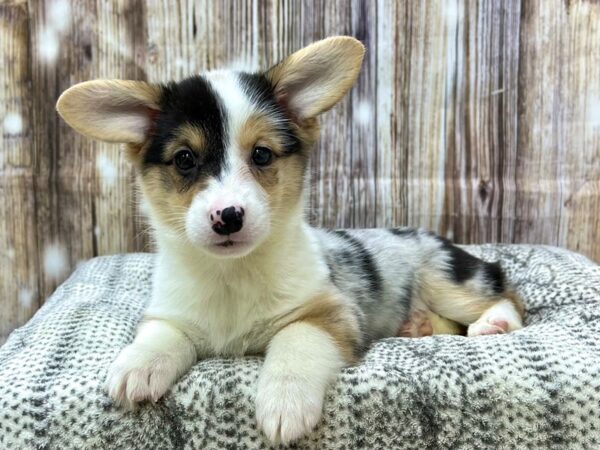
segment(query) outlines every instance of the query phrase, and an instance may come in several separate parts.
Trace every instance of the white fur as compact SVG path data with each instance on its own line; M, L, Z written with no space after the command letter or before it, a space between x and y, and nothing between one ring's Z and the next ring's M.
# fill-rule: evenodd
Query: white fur
M481 335L498 334L515 331L523 327L521 315L520 315L511 301L507 300L503 300L486 310L477 321L468 326L468 336L472 337ZM506 322L507 328L497 325L498 322Z
M256 404L257 422L271 441L286 444L310 432L320 419L326 387L331 383L344 364L342 357L331 336L319 328L308 323L295 322L276 334L269 345L264 365L258 381Z
M229 138L228 146L225 150L226 157L224 171L218 179L212 179L208 187L197 195L186 215L186 232L190 241L198 245L204 250L215 255L230 256L243 256L249 253L266 238L270 231L270 216L267 195L251 174L248 163L241 155L250 155L249 149L242 149L236 139L247 120L256 110L252 102L244 92L236 74L228 71L213 71L205 75L220 98L227 117L227 127L226 134ZM212 211L221 210L230 206L243 207L245 212L243 229L232 237L225 238L214 233L209 217ZM233 247L220 247L216 245L229 239L239 244Z
M107 390L115 402L131 410L137 403L146 400L156 401L165 394L177 378L186 372L196 360L196 353L191 341L178 329L165 321L157 320L151 320L140 325L134 342L121 351L118 357L110 366L106 383Z
M186 232L188 239L207 252L217 255L231 255L242 256L247 254L264 240L270 231L270 213L266 194L250 173L248 166L236 152L228 151L227 156L226 169L219 179L211 179L207 188L197 194L186 214ZM215 233L212 229L212 224L209 218L211 211L218 209L222 210L230 206L242 206L245 212L243 229L228 238L244 245L227 249L216 245L228 239Z
M231 140L235 140L235 138L247 120L255 110L250 98L245 93L240 84L238 76L235 72L227 71L213 71L204 74L205 78L209 81L222 103L228 114L228 135Z
M267 336L261 341L244 339L257 324L288 312L302 304L317 294L326 282L328 272L324 263L319 257L309 228L294 220L289 227L279 232L286 235L286 241L277 242L277 238L268 240L246 257L233 259L220 259L201 254L177 241L158 236L160 252L154 275L154 293L145 315L167 318L185 329L200 351L207 354L242 354L249 350L260 351L265 349L268 342Z

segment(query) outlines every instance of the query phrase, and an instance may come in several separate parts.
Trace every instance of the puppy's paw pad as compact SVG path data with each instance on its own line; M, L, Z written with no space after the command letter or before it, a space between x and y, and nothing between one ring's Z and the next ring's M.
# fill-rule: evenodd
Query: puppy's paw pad
M106 390L116 404L127 409L134 409L140 403L146 401L156 402L169 389L176 378L176 370L168 355L153 354L145 350L137 349L132 345L124 349L110 367L108 373L106 381Z
M427 314L421 311L415 310L411 314L408 320L403 323L398 333L398 336L403 337L416 337L431 336L433 333L433 327L431 321L427 315Z
M256 401L256 414L258 424L270 441L276 443L288 444L308 434L318 423L322 414L323 392L317 392L310 386L296 380L286 379L260 381Z
M504 334L508 332L508 322L503 319L489 319L475 322L468 327L468 336L470 337L486 335Z

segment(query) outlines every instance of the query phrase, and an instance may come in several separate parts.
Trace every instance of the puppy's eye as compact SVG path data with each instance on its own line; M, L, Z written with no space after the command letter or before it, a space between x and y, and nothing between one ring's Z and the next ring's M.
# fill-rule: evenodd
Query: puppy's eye
M184 174L188 174L195 168L196 164L196 159L193 153L188 149L181 149L175 154L174 158L174 162L176 167L180 173Z
M256 146L253 150L252 155L252 161L258 166L266 166L272 163L273 159L273 152L269 148L260 146Z

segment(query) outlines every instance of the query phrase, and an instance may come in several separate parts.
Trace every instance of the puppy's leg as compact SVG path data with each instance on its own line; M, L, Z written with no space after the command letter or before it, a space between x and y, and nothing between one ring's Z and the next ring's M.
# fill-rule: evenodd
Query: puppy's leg
M503 272L499 264L482 261L444 239L436 238L440 248L419 271L418 276L416 301L426 305L430 310L440 316L468 327L468 335L472 336L510 332L522 328L523 305L518 296L510 291Z
M350 311L331 297L322 296L303 308L300 319L286 326L276 333L269 343L263 368L259 376L256 403L257 422L271 441L285 444L303 436L312 430L321 417L324 398L327 386L335 379L341 368L352 361L358 339L358 328L356 319Z
M512 301L508 299L502 299L494 304L483 312L481 316L473 323L468 326L468 336L473 336L493 334L500 334L510 332L522 328L522 320L521 315Z
M523 309L521 301L516 295L506 291L494 293L480 286L481 281L469 283L457 283L440 273L434 273L423 276L418 295L420 300L426 303L437 315L468 327L468 336L474 336L486 334L495 334L511 332L520 329L523 325L522 321Z
M131 410L137 403L147 400L156 402L173 384L177 379L189 369L196 360L196 351L194 346L187 336L175 326L167 321L151 319L141 323L133 343L124 348L109 368L106 383L107 391L114 402Z
M408 318L402 325L398 333L399 337L412 337L414 338L442 334L460 335L465 333L464 327L453 321L439 315L429 310L414 309Z

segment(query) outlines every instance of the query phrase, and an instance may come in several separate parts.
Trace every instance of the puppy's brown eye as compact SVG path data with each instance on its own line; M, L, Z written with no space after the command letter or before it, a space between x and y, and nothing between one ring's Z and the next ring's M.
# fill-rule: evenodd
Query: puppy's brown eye
M176 167L180 173L185 175L190 173L194 169L196 165L196 159L193 153L188 149L181 149L175 154L174 159L174 163Z
M268 148L260 146L258 146L253 149L252 156L252 161L258 166L265 166L270 165L273 159L273 155L272 151Z

